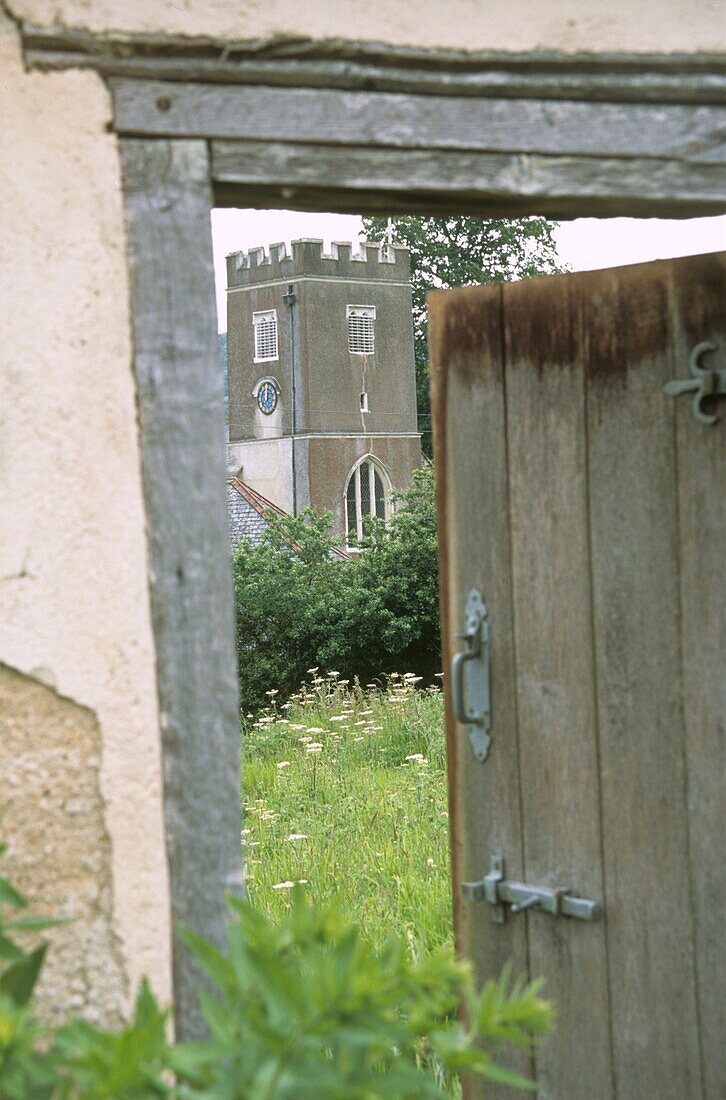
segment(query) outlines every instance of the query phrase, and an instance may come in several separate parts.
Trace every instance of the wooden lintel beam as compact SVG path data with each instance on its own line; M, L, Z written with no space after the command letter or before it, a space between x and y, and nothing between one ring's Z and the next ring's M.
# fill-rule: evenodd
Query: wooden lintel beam
M120 134L155 137L235 139L407 150L426 149L523 155L662 159L697 164L718 164L726 161L726 110L716 106L667 105L525 100L356 92L327 89L292 89L237 85L195 84L121 79L110 81L114 100L114 127Z

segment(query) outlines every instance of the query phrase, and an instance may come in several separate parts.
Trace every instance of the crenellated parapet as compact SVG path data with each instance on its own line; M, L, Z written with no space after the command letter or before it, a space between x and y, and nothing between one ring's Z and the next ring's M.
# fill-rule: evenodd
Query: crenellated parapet
M284 242L270 245L268 251L263 247L233 253L226 257L228 288L303 277L325 277L358 280L374 279L378 281L408 282L410 273L409 249L395 244L391 246L362 242L356 246L348 242L332 242L330 252L325 252L323 240L316 239L301 239L293 241L289 252Z

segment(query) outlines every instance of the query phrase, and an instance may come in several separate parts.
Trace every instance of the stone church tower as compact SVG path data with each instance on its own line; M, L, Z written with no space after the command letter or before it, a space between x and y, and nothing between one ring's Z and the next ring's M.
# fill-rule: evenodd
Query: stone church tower
M347 242L334 244L330 255L324 254L321 240L297 240L288 256L284 244L228 256L229 471L287 512L297 514L306 507L333 513L335 531L350 542L359 534L365 514L389 517L392 494L408 486L413 470L421 464L420 436L417 427L411 296L408 250L397 245L389 248L363 244L358 255Z

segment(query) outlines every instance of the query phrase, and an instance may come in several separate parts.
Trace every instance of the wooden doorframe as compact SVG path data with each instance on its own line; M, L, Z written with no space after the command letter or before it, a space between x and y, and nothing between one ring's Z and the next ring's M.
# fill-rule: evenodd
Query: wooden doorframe
M164 769L164 803L173 921L222 944L225 892L240 888L239 738L231 572L224 500L225 459L221 380L217 372L210 210L215 205L381 213L470 213L485 217L696 216L726 211L723 95L726 88L726 56L648 55L467 54L345 42L228 43L143 36L129 39L24 26L20 29L27 65L35 69L93 68L107 79L113 99L113 130L120 139L126 211L134 348ZM194 992L202 979L198 967L175 935L173 965L177 1035L196 1036L203 1027Z

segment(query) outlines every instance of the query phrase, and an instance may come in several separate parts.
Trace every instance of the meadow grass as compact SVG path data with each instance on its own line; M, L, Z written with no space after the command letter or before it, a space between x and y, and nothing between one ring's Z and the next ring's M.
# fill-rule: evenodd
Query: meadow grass
M452 942L442 691L437 688L419 689L417 678L407 673L364 688L341 681L335 672L321 677L311 670L312 679L288 702L277 708L273 689L265 712L246 721L243 740L244 813L243 832L248 892L252 902L274 918L287 909L293 883L302 882L314 903L326 903L335 897L372 942L379 947L391 933L405 936L415 956Z

